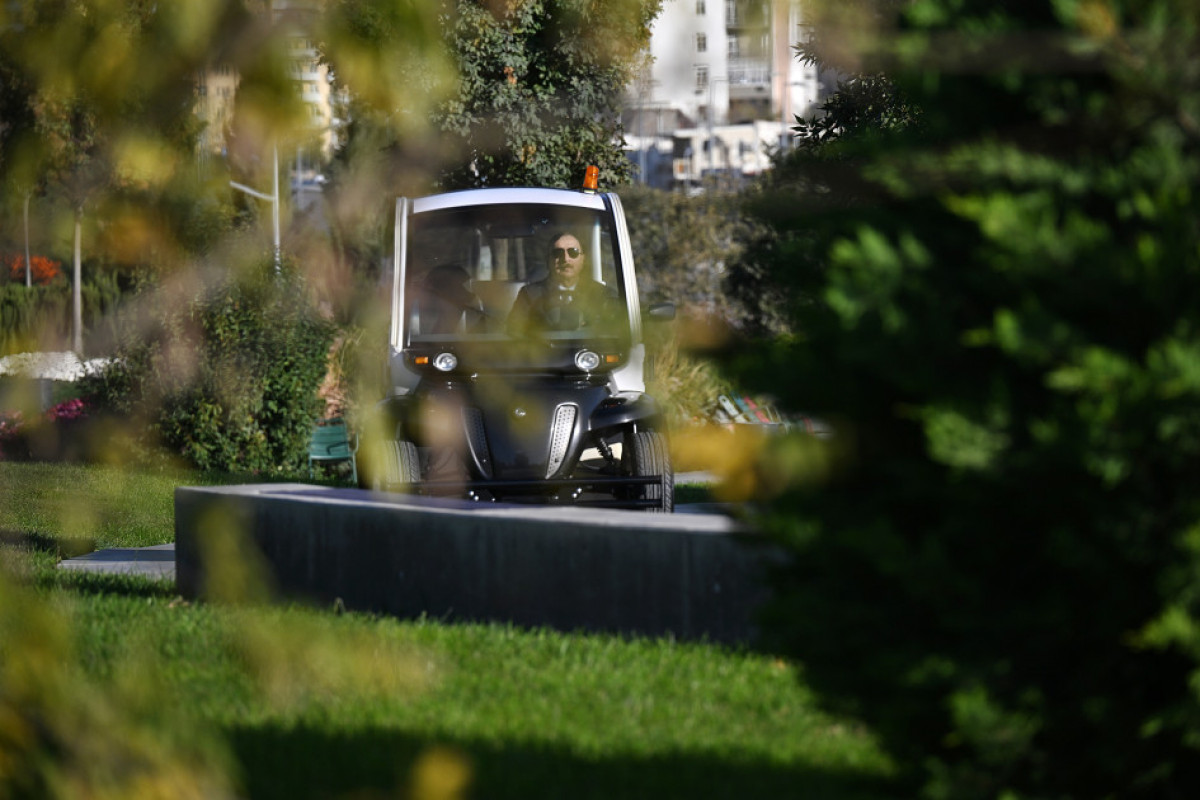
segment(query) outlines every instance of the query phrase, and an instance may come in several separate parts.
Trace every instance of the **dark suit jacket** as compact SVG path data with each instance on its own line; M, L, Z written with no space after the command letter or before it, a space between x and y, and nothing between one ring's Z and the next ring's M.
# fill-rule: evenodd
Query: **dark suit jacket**
M620 309L615 292L609 287L588 279L581 280L570 292L560 291L557 281L549 278L525 285L519 292L508 318L507 327L510 333L522 334L544 330L573 330L615 318Z

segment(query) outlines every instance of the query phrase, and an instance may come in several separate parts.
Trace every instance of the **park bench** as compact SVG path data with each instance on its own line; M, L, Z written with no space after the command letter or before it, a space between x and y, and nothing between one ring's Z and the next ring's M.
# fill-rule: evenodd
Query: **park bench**
M804 414L791 414L785 415L771 404L755 400L747 395L730 394L719 396L712 408L711 417L713 422L730 429L735 425L751 425L760 426L772 431L799 431L822 438L827 438L832 435L832 430L828 424Z

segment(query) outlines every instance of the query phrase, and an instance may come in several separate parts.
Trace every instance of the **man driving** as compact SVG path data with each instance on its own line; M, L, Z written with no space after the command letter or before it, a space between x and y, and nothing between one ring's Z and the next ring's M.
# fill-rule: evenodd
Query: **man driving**
M549 275L544 279L527 284L518 293L508 319L507 328L513 334L525 334L542 330L573 330L593 325L613 317L618 305L615 293L608 287L583 275L587 258L579 239L571 233L562 233L553 240L549 254Z

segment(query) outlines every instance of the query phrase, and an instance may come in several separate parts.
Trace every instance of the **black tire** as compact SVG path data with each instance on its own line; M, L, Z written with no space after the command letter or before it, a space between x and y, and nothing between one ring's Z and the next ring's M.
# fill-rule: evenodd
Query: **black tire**
M403 491L405 487L418 483L421 478L420 462L416 446L409 440L384 440L364 443L358 463L359 487L376 491Z
M625 437L623 457L628 473L634 477L661 476L661 482L635 487L633 495L636 499L657 501L658 505L648 508L650 512L671 513L674 509L674 475L666 440L663 434L652 431L641 431Z
M392 440L385 443L383 454L383 469L378 486L372 487L388 491L403 491L415 484L419 483L421 478L420 461L418 451L414 443L406 440Z

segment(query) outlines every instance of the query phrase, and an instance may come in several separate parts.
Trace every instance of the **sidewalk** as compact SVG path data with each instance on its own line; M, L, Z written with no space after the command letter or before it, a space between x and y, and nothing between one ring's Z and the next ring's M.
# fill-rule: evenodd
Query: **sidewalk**
M175 576L175 545L172 543L142 548L116 548L98 551L74 558L61 561L58 566L62 569L107 574L134 575L148 578L174 580Z

